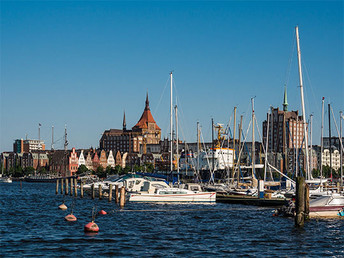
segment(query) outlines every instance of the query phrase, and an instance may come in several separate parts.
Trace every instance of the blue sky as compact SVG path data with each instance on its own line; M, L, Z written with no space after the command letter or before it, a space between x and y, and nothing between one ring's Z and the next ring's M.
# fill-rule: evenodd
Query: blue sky
M123 110L126 112L127 127L135 126L144 108L145 96L148 90L151 109L155 119L161 128L163 137L169 137L169 71L174 70L174 92L177 98L181 139L196 141L196 122L200 122L205 139L210 139L210 122L212 117L216 123L227 124L233 112L233 107L237 106L237 118L243 113L246 129L249 120L251 98L255 96L256 114L260 129L270 105L282 108L283 88L287 83L289 110L301 110L294 26L299 25L306 104L306 115L314 114L313 133L314 144L320 141L321 97L325 96L325 104L331 103L339 124L339 110L344 110L343 27L343 1L278 1L174 2L61 1L1 1L1 97L0 151L11 151L14 138L38 138L38 123L42 124L41 137L50 149L51 139L51 125L55 127L56 148L63 148L62 140L65 123L68 129L69 147L84 148L97 147L102 133L106 129L122 127ZM334 128L332 135L337 135Z

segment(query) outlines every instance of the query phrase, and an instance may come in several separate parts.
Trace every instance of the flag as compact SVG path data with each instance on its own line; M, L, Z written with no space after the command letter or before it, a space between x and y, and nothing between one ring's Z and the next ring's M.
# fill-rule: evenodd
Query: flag
M40 122L39 125L40 126L42 126Z

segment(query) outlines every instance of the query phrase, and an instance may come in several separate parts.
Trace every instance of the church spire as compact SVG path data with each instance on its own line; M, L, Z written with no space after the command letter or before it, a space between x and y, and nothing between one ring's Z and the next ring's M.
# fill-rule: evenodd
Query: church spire
M145 106L145 110L150 110L148 96L148 92L147 90L146 99Z
M283 111L287 112L288 110L287 95L287 88L285 84L284 91L284 96L283 107Z
M124 110L123 123L123 131L126 131L126 123L125 112Z

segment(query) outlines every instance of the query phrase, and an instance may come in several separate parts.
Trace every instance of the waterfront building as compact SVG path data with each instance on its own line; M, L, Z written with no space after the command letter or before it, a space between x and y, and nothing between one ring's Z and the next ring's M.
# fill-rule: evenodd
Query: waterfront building
M332 167L334 170L338 170L340 167L340 152L337 150L336 149L332 150L331 157L330 159L330 150L328 149L324 149L322 155L322 165L324 166L328 166L332 165ZM332 159L332 163L331 161Z
M106 168L108 164L107 163L106 151L105 150L101 150L99 158L99 165L103 167L104 169Z
M92 157L92 162L93 170L96 170L99 166L100 164L99 157L96 150L95 149Z
M30 152L36 150L45 150L45 145L43 140L30 140L16 139L13 145L13 152L15 153L19 153Z
M86 165L86 161L84 156L84 152L85 151L81 150L78 161L78 166L85 165Z
M108 156L107 161L107 165L112 167L113 169L115 166L115 161L112 150L110 150Z
M78 169L79 165L79 161L75 148L72 148L72 151L70 152L68 157L69 161L68 166L70 173L71 176L75 175Z
M92 170L93 170L92 154L94 152L91 150L89 150L87 154L86 161L85 159L85 164L87 168L87 169Z
M147 153L147 144L159 144L161 137L161 130L155 121L150 111L148 95L147 93L145 104L145 108L138 122L133 126L131 130L127 129L125 114L125 112L123 118L123 125L122 129L113 129L105 130L100 140L100 149L107 151L111 150L116 154L116 158L119 151L122 154L127 153L127 159L130 164L136 163L130 159L133 153Z
M282 161L279 168L279 166L277 166L283 173L284 168L288 169L292 163L297 161L294 158L298 152L296 150L305 149L305 142L304 137L305 135L303 127L303 116L300 116L298 111L288 111L287 94L286 88L285 87L284 96L283 107L283 111L278 108L271 108L271 113L267 115L267 120L263 121L263 143L264 147L266 146L267 134L268 130L268 152L272 155L276 157L278 156L277 153L282 153ZM267 128L267 121L269 118L269 128ZM283 164L283 160L286 160L286 165ZM302 164L305 162L301 162Z

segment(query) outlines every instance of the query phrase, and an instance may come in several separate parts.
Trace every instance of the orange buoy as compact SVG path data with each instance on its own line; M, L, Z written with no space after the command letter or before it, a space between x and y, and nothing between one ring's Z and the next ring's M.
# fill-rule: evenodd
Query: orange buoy
M67 210L67 206L63 203L64 204L59 205L58 208L62 210Z
M89 223L84 226L84 231L87 232L98 232L99 230L99 228L97 224L92 221L92 222Z
M108 213L106 211L102 210L97 213L101 215L106 215Z
M68 221L75 221L78 219L72 214L68 214L70 215L65 216L65 220Z

